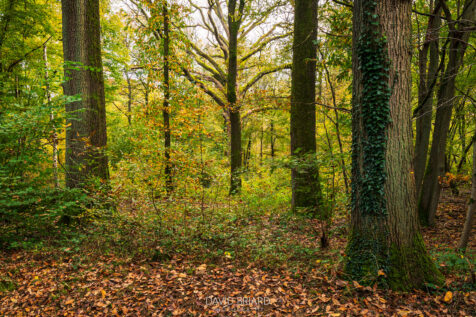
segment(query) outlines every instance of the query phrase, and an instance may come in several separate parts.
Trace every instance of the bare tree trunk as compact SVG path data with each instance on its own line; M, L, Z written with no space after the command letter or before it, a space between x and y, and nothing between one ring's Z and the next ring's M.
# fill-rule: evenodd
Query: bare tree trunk
M169 104L170 94L169 65L169 60L170 56L169 49L170 42L169 31L169 18L167 6L167 2L164 1L163 9L164 29L164 76L164 93L163 110L164 132L165 166L165 176L166 188L167 196L169 196L173 190L172 169L171 159L170 155L171 147L170 114L170 108Z
M250 134L247 147L246 154L246 165L245 163L246 168L249 168L249 162L251 158L251 154L252 138L252 134Z
M336 99L336 95L334 87L331 80L330 73L325 63L324 64L324 68L326 75L327 81L331 90L332 97L334 109L336 134L339 147L340 155L341 155L340 162L341 167L344 180L345 189L347 194L349 193L349 189L347 173L344 157L343 158L344 152L340 133L339 114L337 108L338 107ZM321 56L324 57L322 53L321 51Z
M470 0L466 0L461 18L456 26L444 1L442 4L446 17L450 22L448 25L450 29L449 36L450 45L449 50L449 58L445 73L442 79L438 93L438 101L430 156L423 181L422 190L419 197L418 208L420 220L423 225L428 225L433 226L435 222L435 217L441 188L438 181L439 177L444 175L446 151L446 146L449 128L452 115L455 93L455 81L462 63L468 40L471 32L463 30L472 24L476 19L476 1Z
M132 92L132 84L130 75L128 71L126 69L125 71L126 78L127 84L128 94L127 113L127 115L128 125L131 126L132 114L132 103L133 99Z
M241 134L241 123L239 106L237 103L237 93L236 89L237 81L237 65L238 43L238 33L240 28L244 5L245 0L240 0L238 9L237 7L237 0L228 0L228 7L229 12L228 17L229 38L228 49L229 53L228 60L228 65L226 87L227 85L227 100L229 109L230 131L230 163L231 167L230 188L230 194L235 194L240 192L241 188L241 176L240 176L242 164L241 153L242 153Z
M468 206L467 212L466 219L461 237L458 246L459 249L464 250L466 249L474 222L474 215L476 207L476 140L473 138L473 164L472 187L470 200Z
M316 60L317 16L318 0L295 0L295 6L292 73L291 94L291 155L303 162L301 167L292 168L292 210L304 208L314 213L321 211L322 203L322 196L318 168L315 163L304 159L316 154L316 123L315 104Z
M274 158L275 156L275 145L274 128L274 123L275 122L271 121L270 126L270 152L271 158Z
M459 163L458 162L457 173L460 173L465 162L466 158L466 156L474 142L476 142L476 132L472 137L469 144L464 148L462 152L462 156Z
M263 145L264 131L263 122L261 122L260 140L260 165L262 164L263 156Z
M58 139L55 126L53 123L53 132L51 137L52 141L52 147L53 151L52 156L53 169L54 183L55 188L59 188L58 163ZM45 65L45 83L46 97L48 105L52 104L51 103L51 97L49 81L48 61L47 48L46 42L43 47L43 58ZM51 110L50 115L50 121L53 122L55 118L54 119L54 114Z
M66 63L65 72L64 95L69 96L80 96L81 100L67 103L66 107L67 117L66 142L66 186L71 187L82 187L90 177L97 177L103 180L108 180L108 160L104 150L107 143L104 81L101 57L99 0L62 0L63 42L64 59Z
M418 110L415 114L417 118L416 121L416 138L415 147L414 170L416 186L416 190L417 196L420 192L424 173L427 160L432 121L433 93L438 73L439 55L439 30L441 23L440 16L441 6L438 2L435 9L431 8L432 15L428 18L428 26L425 41L422 48L419 51L419 71L418 104ZM430 57L429 65L427 67L427 60L428 50Z
M353 85L352 130L353 134L352 149L352 196L351 233L347 249L348 258L346 266L347 273L353 278L367 284L372 284L377 281L394 289L407 289L423 287L428 282L437 284L441 282L441 275L427 253L419 228L416 206L415 181L411 173L413 156L411 114L411 49L410 45L411 7L411 0L384 0L377 2L370 0L355 0L354 5L353 28Z

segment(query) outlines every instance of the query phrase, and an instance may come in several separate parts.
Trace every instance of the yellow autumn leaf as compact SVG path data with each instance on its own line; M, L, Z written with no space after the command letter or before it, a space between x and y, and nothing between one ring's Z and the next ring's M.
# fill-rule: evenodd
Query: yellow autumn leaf
M105 290L103 289L101 289L102 298L105 298L106 294Z
M452 300L453 295L451 291L447 291L445 295L443 300L448 303L449 302Z

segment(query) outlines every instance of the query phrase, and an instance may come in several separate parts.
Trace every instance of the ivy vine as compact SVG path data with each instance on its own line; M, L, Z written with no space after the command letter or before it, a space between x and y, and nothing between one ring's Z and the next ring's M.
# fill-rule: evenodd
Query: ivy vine
M357 50L359 65L362 75L363 90L360 105L360 114L363 126L362 146L363 150L363 171L360 182L360 200L359 205L362 210L363 215L383 216L387 214L384 193L384 185L386 180L385 165L386 139L386 131L390 118L390 100L391 90L389 86L389 61L386 49L387 40L381 33L379 25L379 18L376 12L377 1L363 0L363 21L361 37L359 38Z

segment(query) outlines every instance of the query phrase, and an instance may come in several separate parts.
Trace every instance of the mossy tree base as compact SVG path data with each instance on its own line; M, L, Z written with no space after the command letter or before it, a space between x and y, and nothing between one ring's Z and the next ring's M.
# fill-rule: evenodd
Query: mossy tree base
M444 280L442 276L428 254L421 236L418 232L412 241L407 245L398 245L397 243L389 241L389 236L385 229L373 227L378 231L354 231L351 237L347 250L347 260L345 270L351 280L357 280L363 285L373 285L377 282L380 287L389 288L395 290L406 291L414 289L424 289L428 284L441 285Z

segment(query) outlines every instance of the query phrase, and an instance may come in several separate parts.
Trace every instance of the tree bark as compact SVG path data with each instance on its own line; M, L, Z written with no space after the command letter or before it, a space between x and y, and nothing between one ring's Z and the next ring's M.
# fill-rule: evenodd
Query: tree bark
M132 92L132 84L131 77L128 70L125 70L125 74L127 83L128 99L127 104L127 118L129 127L131 126L132 122L132 103L133 99Z
M291 172L292 182L292 210L305 209L314 213L319 212L322 206L322 196L318 168L315 162L308 159L314 159L316 151L316 125L315 102L316 65L317 51L316 45L317 33L317 14L318 0L295 0L295 6L292 73L291 92L291 155L298 161L298 166L294 167Z
M433 93L438 71L439 59L439 29L441 24L440 13L441 6L438 2L436 6L428 20L428 26L425 41L419 53L419 71L418 104L419 111L416 112L416 138L415 147L414 170L416 189L417 196L420 192L425 168L427 161L432 119ZM429 63L427 66L427 58L429 50Z
M52 147L52 159L54 183L55 189L60 187L59 181L58 168L58 138L56 130L56 127L53 122L53 130L51 137ZM43 58L45 65L45 87L46 97L48 105L52 104L51 103L51 97L49 80L49 70L47 48L47 43L45 43L43 47ZM53 111L50 111L50 120L52 123L55 119Z
M367 284L378 282L382 285L401 290L423 287L427 282L439 284L442 277L428 255L419 229L416 207L415 181L411 172L413 156L411 114L411 46L409 40L411 36L411 0L384 0L377 3L370 0L355 0L354 4L353 25L353 43L352 158L352 197L351 230L347 251L346 271L353 278Z
M470 0L466 0L461 18L456 26L445 3L442 3L446 17L449 21L448 25L450 29L448 38L450 42L448 63L439 87L437 108L432 142L430 156L423 180L422 190L419 197L418 208L420 220L423 225L433 226L435 222L435 217L441 188L439 182L439 177L444 175L445 165L446 146L449 128L452 115L455 93L455 81L462 63L468 40L471 32L464 29L473 24L476 19L476 1Z
M104 181L108 179L108 160L104 150L107 144L106 125L105 100L103 71L101 57L100 28L99 0L62 0L63 42L64 59L66 63L65 72L64 94L70 97L77 96L82 99L66 103L67 122L66 135L66 186L71 187L83 187L89 178L96 177Z
M241 188L241 178L242 158L241 129L240 108L237 102L237 77L238 33L240 28L244 5L244 0L239 0L239 7L237 8L237 0L228 0L228 7L229 12L228 17L228 27L229 31L228 52L227 81L226 79L228 109L230 124L230 163L231 167L230 190L230 194L235 194L240 192Z
M260 139L260 165L262 164L263 156L263 146L264 132L263 121L261 122Z
M271 118L270 129L270 154L272 159L274 159L275 155L275 144L274 127L274 123L272 119Z
M476 207L476 141L473 139L473 164L472 187L470 200L468 206L467 212L466 219L461 237L458 245L458 249L465 250L467 246L473 225L474 225L474 215Z
M164 61L163 59L164 67L164 80L163 84L164 88L163 113L164 129L164 142L165 169L164 171L165 175L166 191L168 197L173 190L172 169L171 159L170 155L171 147L170 115L170 107L169 103L170 97L169 63L170 54L169 49L170 42L169 29L169 18L167 6L167 2L164 0L163 10L164 30L163 47Z

